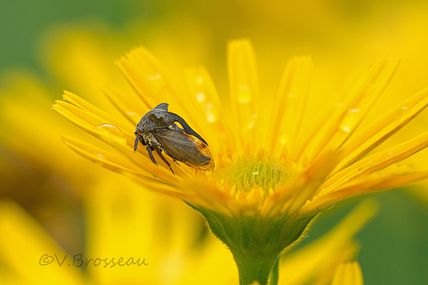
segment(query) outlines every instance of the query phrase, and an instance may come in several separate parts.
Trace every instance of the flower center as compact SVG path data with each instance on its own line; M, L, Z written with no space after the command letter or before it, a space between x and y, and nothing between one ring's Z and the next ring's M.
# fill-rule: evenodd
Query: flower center
M235 185L237 191L249 191L254 187L259 187L266 191L273 188L278 184L284 181L289 175L288 171L280 161L263 153L259 153L258 155L250 157L242 157L238 159L231 165L222 169L219 173L220 178L230 185Z

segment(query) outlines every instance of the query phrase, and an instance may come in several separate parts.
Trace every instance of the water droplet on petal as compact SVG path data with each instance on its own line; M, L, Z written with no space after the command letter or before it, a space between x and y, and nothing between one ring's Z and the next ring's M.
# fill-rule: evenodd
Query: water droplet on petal
M251 117L248 122L247 127L247 129L251 129L255 127L257 119L257 113L253 113Z
M285 136L281 136L280 140L280 144L282 145L286 145L288 140L287 139Z
M199 76L201 75L195 77L195 83L198 85L202 85L204 83L204 79L203 76Z
M125 145L127 144L126 135L121 129L114 125L109 123L104 123L99 125L94 128L97 132L105 136L108 135L116 141L121 144Z
M361 115L361 110L358 108L350 108L342 121L340 125L340 130L345 133L349 133L354 130L358 123L359 123L362 113Z
M403 118L407 112L408 112L409 108L408 106L403 106L397 111L396 115L396 119L398 119L398 120Z
M118 143L123 145L127 145L127 142L126 138L122 138L116 137L115 139Z
M210 123L214 123L217 119L216 115L215 114L212 110L207 110L206 113L206 117L208 122Z
M293 99L293 100L297 97L296 94L297 93L292 92L288 92L287 95L287 99L289 100Z
M239 103L244 104L251 102L251 88L246 84L240 84L238 87L238 95L237 99Z
M94 154L96 158L97 159L93 162L96 164L102 166L104 165L105 158L103 154L101 153L97 153L98 152L94 153Z
M341 131L345 133L349 133L351 131L351 127L347 125L343 125L343 123L340 128Z
M97 153L94 155L98 158L96 159L103 160L105 159L105 158L103 154L101 153Z
M132 111L128 111L127 110L126 115L132 117L138 116L138 114L136 112Z
M146 79L152 81L157 81L161 79L162 77L163 76L159 73L156 73L148 75L147 74Z
M358 108L352 108L348 110L348 113L351 113L349 114L354 113L358 113L362 111Z
M141 118L141 114L138 113L133 111L127 111L126 110L125 115L129 118L136 124L138 123Z
M121 130L116 126L112 124L108 123L104 123L95 127L95 130L102 131L108 131L108 132L117 136L124 136L124 132Z
M206 97L204 92L200 91L195 94L196 99L199 103L203 103L205 101Z
M217 119L217 113L215 108L213 104L208 102L208 103L205 104L205 110L206 118L209 123L214 123Z
M343 108L344 104L344 102L340 101L336 101L335 103L335 107L338 108Z

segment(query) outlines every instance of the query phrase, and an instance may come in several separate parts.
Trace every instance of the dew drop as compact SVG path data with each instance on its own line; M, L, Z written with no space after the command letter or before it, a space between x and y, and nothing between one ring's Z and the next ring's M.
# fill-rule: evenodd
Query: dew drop
M398 119L398 120L403 118L406 114L408 112L409 108L408 106L404 106L400 107L400 108L396 114L396 119Z
M127 143L126 136L125 134L121 129L114 125L109 123L104 123L95 127L95 130L103 135L113 135L113 139L119 143L123 145L126 145Z
M296 94L297 93L292 92L288 92L287 95L287 99L289 100L293 99L293 100L297 97Z
M149 91L148 92L153 95L160 93L165 87L165 82L163 79L163 75L160 73L154 73L149 75L148 75L144 78L146 79L145 83L146 87Z
M208 122L210 123L214 123L217 119L217 118L213 111L212 110L208 110L206 113L206 117Z
M247 129L251 129L255 127L257 118L257 113L253 113L251 117L248 122L247 127Z
M239 103L244 104L251 102L251 88L246 84L240 84L237 91L238 93L237 99Z
M102 131L106 131L117 136L124 136L124 132L121 130L116 126L112 124L108 123L104 123L95 127L95 130Z
M94 154L96 158L97 159L93 162L96 164L102 166L104 165L105 158L103 154L101 153L94 153Z
M127 144L127 140L124 138L120 137L116 137L115 140L120 144L126 146Z
M136 112L132 111L128 111L127 110L126 115L132 117L138 116L138 114Z
M196 76L195 79L195 83L198 85L203 85L204 81L204 80L203 76L199 75L200 76Z
M286 136L281 136L280 140L280 144L282 145L286 145L288 141Z
M205 106L205 110L206 118L209 123L214 123L217 119L217 113L215 109L213 104L211 103L206 103Z
M335 104L335 108L340 108L338 109L343 108L344 104L344 102L340 101L336 101Z
M197 101L200 103L203 103L205 101L206 97L204 92L200 91L198 92L196 92L195 96Z
M95 156L96 156L98 160L103 161L105 158L103 154L101 153L96 153Z
M358 113L362 111L358 108L352 108L350 109L349 109L348 113L351 113L349 114L354 113Z
M358 108L353 108L349 109L345 117L342 121L340 125L340 130L345 133L350 133L357 125L361 117L361 110Z
M351 131L351 127L347 125L341 125L340 130L345 133L349 133Z
M147 80L152 81L157 81L161 79L162 77L163 76L159 73L156 73L148 75L146 77Z

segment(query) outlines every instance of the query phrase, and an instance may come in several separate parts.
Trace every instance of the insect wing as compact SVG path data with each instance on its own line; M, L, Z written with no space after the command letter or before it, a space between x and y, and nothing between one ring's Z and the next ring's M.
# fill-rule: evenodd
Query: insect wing
M196 137L187 134L181 130L167 129L157 129L152 132L153 135L162 146L165 152L171 157L176 160L184 163L191 167L202 170L212 170L214 167L214 163L208 146Z

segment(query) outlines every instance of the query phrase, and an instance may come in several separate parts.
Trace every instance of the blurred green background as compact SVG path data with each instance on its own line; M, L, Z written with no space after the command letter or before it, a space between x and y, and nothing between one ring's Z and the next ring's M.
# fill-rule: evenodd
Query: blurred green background
M361 264L366 284L428 284L428 273L426 269L428 265L427 255L428 251L428 229L427 225L428 217L428 206L407 193L405 189L372 195L380 204L380 211L373 221L357 236L361 249L358 259ZM354 199L334 208L320 217L305 243L324 232L348 212L351 206L361 199Z
M291 5L286 9L275 11L275 5L279 5L277 1L272 2L272 7L257 9L257 1L220 1L215 3L201 3L194 1L179 3L172 1L139 1L135 0L115 1L64 1L44 0L32 1L28 0L4 1L0 1L0 74L5 74L13 70L27 70L35 73L48 84L53 81L40 60L40 45L43 38L54 28L75 24L92 25L102 23L119 34L133 21L141 23L148 29L152 26L160 25L172 18L192 19L193 23L200 26L208 35L212 61L223 57L226 40L231 37L246 36L252 38L256 45L263 46L275 45L274 50L284 50L284 56L296 53L301 54L307 52L313 53L316 61L319 54L329 59L337 55L338 61L353 48L357 38L364 39L364 33L359 34L355 31L372 31L371 24L379 31L379 27L385 27L385 33L378 36L392 40L393 28L387 24L392 22L405 25L400 20L403 12L415 6L416 11L423 7L421 14L426 10L423 1L316 1L313 8L305 1L300 5ZM359 256L366 284L428 284L428 203L409 193L408 189L371 195L380 202L380 213L358 237L362 247ZM303 245L326 231L340 219L357 201L353 200L334 208L319 219L310 235ZM384 50L374 48L368 41L370 37L358 43L366 43L358 47L361 53L349 61L356 61L360 58L375 58ZM145 42L144 32L139 40L129 40L129 48ZM428 74L421 75L428 84ZM173 27L164 34L175 33ZM60 86L54 86L54 90L61 92Z
M59 1L49 0L31 1L19 0L17 1L2 1L0 12L0 33L2 37L1 53L0 62L2 70L12 67L25 67L40 71L40 62L38 62L38 52L40 37L55 25L96 19L119 26L132 14L126 1Z

